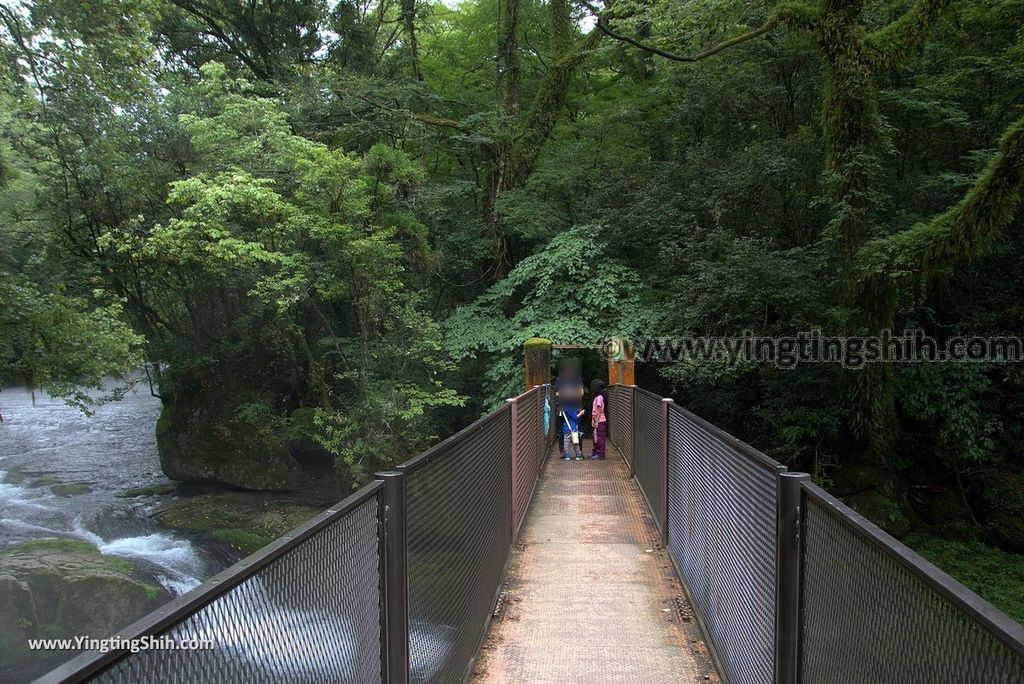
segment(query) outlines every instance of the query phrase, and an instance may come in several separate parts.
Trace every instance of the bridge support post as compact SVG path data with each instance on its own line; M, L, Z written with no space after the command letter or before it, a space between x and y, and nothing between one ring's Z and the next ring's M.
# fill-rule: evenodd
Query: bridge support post
M398 471L377 473L376 477L384 482L380 504L381 537L382 607L381 614L383 645L382 654L382 667L383 679L386 684L409 684L409 625L407 557L405 519L406 484L405 473Z
M516 493L519 471L525 464L520 463L518 457L518 401L514 398L510 398L505 401L509 405L511 426L510 432L511 438L511 494L511 519L510 523L511 535L511 543L515 544L518 533L518 514L517 507L522 504L517 499Z
M660 539L662 547L667 546L668 536L668 453L669 446L668 437L668 419L669 405L675 402L670 398L662 398L660 411L661 415L660 432L661 437L660 452L660 465L661 483L659 519Z
M605 348L608 359L608 384L632 385L635 381L634 364L635 348L629 340L618 336L608 341Z
M780 473L778 481L777 504L776 625L776 675L775 680L777 684L797 684L800 670L801 610L802 536L803 521L801 483L809 479L807 473Z
M635 399L637 386L633 384L628 385L629 399L629 405L631 433L628 435L630 456L628 463L628 477L632 479L635 475L635 463L636 453L635 449L636 443L635 438L637 426L636 421Z

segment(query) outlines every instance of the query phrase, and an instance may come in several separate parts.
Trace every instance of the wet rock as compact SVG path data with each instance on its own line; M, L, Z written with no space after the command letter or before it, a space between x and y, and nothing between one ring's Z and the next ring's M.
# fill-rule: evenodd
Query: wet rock
M126 560L100 554L96 547L86 542L62 539L33 541L0 551L0 669L15 667L33 655L28 648L29 638L69 638L81 635L99 638L108 637L133 620L166 602L170 597L163 588L145 582L133 576L134 565Z
M132 488L124 491L120 496L124 498L131 498L147 496L170 495L176 491L178 484L174 482L168 482L160 484L142 487Z
M88 493L92 491L90 487L87 485L79 483L64 483L52 485L50 487L51 492L58 496L65 497Z

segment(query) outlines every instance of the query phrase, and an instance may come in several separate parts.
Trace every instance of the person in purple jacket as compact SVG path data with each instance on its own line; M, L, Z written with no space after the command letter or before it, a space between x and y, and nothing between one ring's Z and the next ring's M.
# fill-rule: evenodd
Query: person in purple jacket
M605 390L606 386L603 380L594 379L591 386L593 397L591 420L594 429L593 438L593 450L591 460L604 460L606 451L607 424Z

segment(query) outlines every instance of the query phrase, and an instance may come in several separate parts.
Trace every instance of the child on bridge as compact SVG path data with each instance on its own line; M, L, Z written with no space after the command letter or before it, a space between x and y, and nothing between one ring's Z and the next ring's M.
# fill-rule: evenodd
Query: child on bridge
M594 427L592 460L603 460L605 456L607 430L606 403L604 394L606 386L603 380L595 379L592 383L593 405L592 403L591 422Z

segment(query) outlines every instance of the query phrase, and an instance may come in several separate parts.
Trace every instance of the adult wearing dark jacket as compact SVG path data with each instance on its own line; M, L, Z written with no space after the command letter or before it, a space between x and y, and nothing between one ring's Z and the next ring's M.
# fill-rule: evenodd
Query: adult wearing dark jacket
M562 460L571 460L574 456L576 460L583 460L582 444L573 444L572 433L579 434L579 419L584 413L583 404L584 386L574 363L569 359L563 359L559 366L559 373L555 383L555 393L559 403L559 417L562 427ZM569 455L571 446L573 455Z

